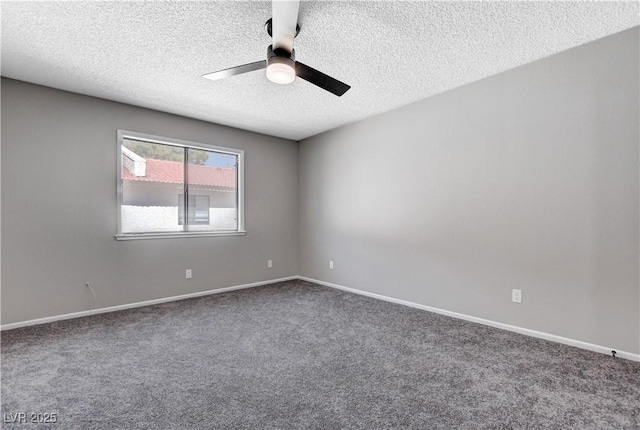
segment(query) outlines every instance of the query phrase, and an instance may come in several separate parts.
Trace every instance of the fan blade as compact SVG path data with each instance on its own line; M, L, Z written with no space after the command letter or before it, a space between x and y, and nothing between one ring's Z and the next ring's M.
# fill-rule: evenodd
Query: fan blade
M284 49L291 53L293 52L294 39L296 32L298 13L300 1L298 0L293 1L289 0L272 0L272 25L273 47L274 50L278 48Z
M266 60L261 60L263 61L259 61L238 66L214 72L202 75L202 77L208 79L212 80L216 80L225 78L249 72L266 68Z
M315 85L340 97L350 89L350 86L327 75L300 62L296 62L295 65L296 76L301 78Z

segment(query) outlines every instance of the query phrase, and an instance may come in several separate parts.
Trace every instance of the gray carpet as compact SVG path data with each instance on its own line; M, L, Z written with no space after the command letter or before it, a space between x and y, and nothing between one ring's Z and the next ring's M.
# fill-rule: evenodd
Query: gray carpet
M443 429L640 429L640 363L619 359L299 281L291 282L3 332L2 336L2 413L57 413L56 425L4 424L4 428L119 429L278 429L301 428L330 429L356 428L369 429L398 428Z

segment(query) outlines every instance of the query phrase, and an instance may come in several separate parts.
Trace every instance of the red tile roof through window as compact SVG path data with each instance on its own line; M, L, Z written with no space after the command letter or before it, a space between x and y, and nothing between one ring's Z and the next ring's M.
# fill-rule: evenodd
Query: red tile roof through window
M127 180L153 182L174 183L183 183L183 163L179 162L151 159L146 159L146 176L141 176L137 177L124 167L122 170L122 178ZM236 188L236 170L232 168L225 168L190 164L188 173L189 177L189 183L193 185L197 185L217 187Z

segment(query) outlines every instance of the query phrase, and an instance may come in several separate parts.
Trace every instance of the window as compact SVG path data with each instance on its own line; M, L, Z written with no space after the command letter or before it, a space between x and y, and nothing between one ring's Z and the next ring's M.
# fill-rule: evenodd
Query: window
M116 235L118 239L224 235L244 234L242 195L243 151L118 130L118 230Z

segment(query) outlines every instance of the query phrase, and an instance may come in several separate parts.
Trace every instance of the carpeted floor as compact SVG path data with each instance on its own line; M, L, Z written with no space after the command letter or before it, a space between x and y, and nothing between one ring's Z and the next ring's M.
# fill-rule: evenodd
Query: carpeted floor
M57 421L51 428L70 429L278 429L301 428L328 429L360 428L473 429L640 429L640 363L619 359L299 281L268 286L2 332L2 409L4 422L17 413L56 413ZM50 428L32 424L4 423L3 429Z

